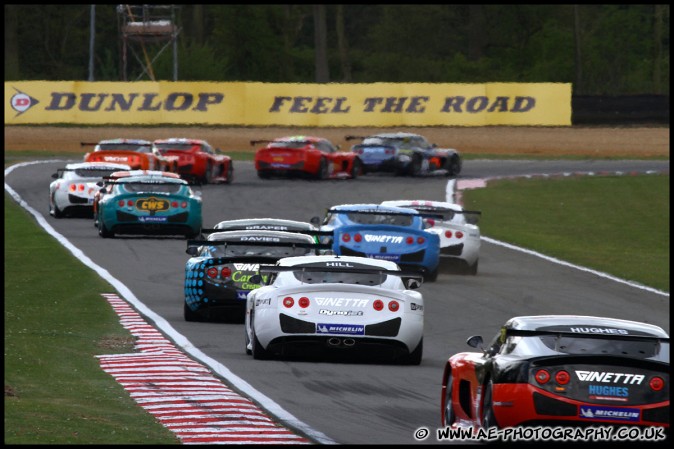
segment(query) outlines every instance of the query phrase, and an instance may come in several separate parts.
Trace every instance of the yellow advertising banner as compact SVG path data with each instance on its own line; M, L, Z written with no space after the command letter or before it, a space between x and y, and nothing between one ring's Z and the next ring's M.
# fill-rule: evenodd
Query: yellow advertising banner
M5 125L33 124L120 125L215 125L333 127L456 126L571 126L571 83L489 83L479 84L433 83L306 84L235 82L144 82L21 81L5 83Z

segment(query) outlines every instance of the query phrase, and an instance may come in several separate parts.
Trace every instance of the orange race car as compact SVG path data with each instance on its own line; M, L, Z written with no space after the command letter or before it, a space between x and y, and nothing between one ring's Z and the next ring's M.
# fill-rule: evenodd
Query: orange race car
M126 139L120 138L118 139L102 140L97 143L80 142L82 146L94 146L93 151L85 154L84 159L85 162L109 162L128 164L132 169L153 170L172 172L177 172L178 160L174 157L167 157L152 153L152 142L140 139Z

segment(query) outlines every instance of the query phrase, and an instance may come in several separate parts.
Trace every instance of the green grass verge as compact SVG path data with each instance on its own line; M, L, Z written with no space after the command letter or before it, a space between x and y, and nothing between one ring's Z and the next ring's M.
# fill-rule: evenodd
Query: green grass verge
M613 176L502 180L489 183L488 188L464 191L464 207L483 211L479 224L482 235L523 247L576 264L608 273L623 279L631 280L669 293L670 283L670 258L669 221L670 197L669 175L645 175L641 176Z
M114 290L96 274L86 268L64 248L37 226L33 219L5 193L5 440L6 444L178 444L177 438L131 399L128 393L108 374L102 371L96 355L132 352L132 336L122 327L116 314L100 294Z

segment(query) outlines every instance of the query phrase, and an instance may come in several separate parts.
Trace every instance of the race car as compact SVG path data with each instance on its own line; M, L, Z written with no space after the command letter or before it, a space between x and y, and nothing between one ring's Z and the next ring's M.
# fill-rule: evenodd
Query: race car
M346 141L361 140L362 142L351 147L351 152L357 154L361 160L364 173L381 172L387 172L402 176L419 176L431 174L443 174L447 176L456 176L461 172L462 160L457 150L448 148L438 148L436 144L432 144L423 136L416 134L404 132L397 132L393 133L384 133L367 136L359 136L349 135L345 136Z
M61 218L76 213L91 214L95 194L99 189L98 185L105 177L118 170L130 169L128 165L102 162L69 163L63 168L58 169L56 173L52 174L53 181L49 184L49 214L56 218Z
M197 321L215 319L243 322L247 294L250 290L259 287L259 282L251 281L251 277L258 273L260 264L274 264L279 258L316 253L321 245L315 243L313 238L306 235L281 231L257 230L236 230L210 233L206 240L188 240L187 252L191 257L186 263L184 289L185 296L184 317L186 321Z
M256 172L260 178L265 179L275 176L296 177L304 177L317 179L338 178L356 178L361 172L362 163L359 157L354 152L339 151L339 147L324 138L312 136L290 136L267 140L251 140L251 145L255 146L263 143L267 145L256 151L254 159Z
M290 355L297 350L303 355L310 355L312 350L321 355L330 351L346 351L349 355L382 356L393 362L416 365L421 363L423 352L424 303L421 293L413 290L421 284L419 275L402 272L394 262L350 256L319 255L282 258L273 266L260 266L260 275L269 274L266 285L251 291L246 302L245 331L245 350L256 359L267 359L279 355Z
M94 195L92 207L93 209L94 227L98 228L98 205L102 196L112 191L112 182L118 179L133 176L145 175L149 176L168 177L168 178L181 179L177 173L148 170L128 170L116 171L103 178L103 182L98 182L97 184L99 188Z
M201 139L179 138L157 139L152 144L152 152L157 155L166 157L170 156L177 159L177 171L184 179L194 182L199 182L205 184L220 183L229 184L233 181L234 169L231 157L222 153L219 149L215 149L206 141Z
M152 144L150 141L141 139L131 139L117 138L119 139L102 140L97 143L85 142L80 142L81 146L94 146L94 150L85 154L84 159L85 162L95 162L120 163L128 165L132 169L152 170L176 172L178 163L176 158L166 157L152 153Z
M344 204L331 207L322 220L318 217L313 217L310 222L318 227L321 232L332 232L332 249L334 254L364 257L393 261L406 270L415 270L423 275L426 281L435 281L438 275L439 261L439 236L435 233L426 232L427 225L422 215L413 209L373 204ZM321 237L323 243L328 242L328 237Z
M424 220L431 226L425 230L437 234L440 238L440 258L441 266L457 267L460 271L472 275L476 275L478 270L480 243L480 228L476 225L482 212L465 210L458 204L446 202L422 200L393 200L381 202L382 205L393 206L415 209L423 214L431 214Z
M98 231L100 236L106 238L113 237L117 234L165 235L183 235L190 239L200 235L202 224L202 198L194 192L185 180L166 176L146 175L124 177L112 182L110 192L101 197L98 206Z
M496 334L489 346L483 347L482 336L471 336L466 342L480 352L463 352L451 356L446 363L442 380L441 401L441 424L445 426L480 428L526 426L572 426L583 425L656 426L669 427L669 371L669 336L663 329L655 325L619 319L576 315L542 315L538 316L520 316L509 319Z

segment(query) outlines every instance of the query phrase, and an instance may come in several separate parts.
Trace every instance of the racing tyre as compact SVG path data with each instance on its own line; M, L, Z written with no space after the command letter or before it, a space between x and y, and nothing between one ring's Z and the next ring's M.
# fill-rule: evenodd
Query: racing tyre
M439 267L435 267L437 268L431 272L426 274L424 277L424 281L429 282L435 282L437 279L439 271Z
M233 163L230 161L226 170L224 183L227 184L231 184L233 180Z
M98 227L98 231L100 236L104 238L112 238L114 237L114 233L108 230L104 224L99 218Z
M251 324L252 334L252 354L254 359L259 360L266 360L270 358L270 352L264 349L257 339L253 323Z
M478 262L480 262L476 260L474 264L472 265L467 266L467 273L470 275L476 275L478 271Z
M423 338L422 338L416 348L408 355L403 360L404 364L409 365L419 365L421 362L423 354Z
M446 176L456 176L460 173L461 169L461 165L459 159L456 157L450 157L452 158L448 158L445 164Z
M350 174L352 179L356 179L358 176L362 174L362 165L359 159L354 159L354 160Z
M456 419L456 415L453 409L452 400L452 389L453 377L450 371L446 380L446 385L447 385L445 393L446 394L443 406L444 412L444 419L443 426L447 427L455 423Z
M51 215L55 218L62 218L64 217L64 213L57 207L53 197L52 196L50 203L50 204L54 206L52 208L50 211Z
M185 321L191 322L195 322L200 321L200 319L199 315L190 309L188 305L184 302L184 317Z
M203 179L202 180L203 184L209 184L213 182L213 167L211 162L209 161L207 164Z
M258 171L257 174L260 179L268 179L271 177L270 174L264 171Z
M481 414L482 418L482 427L486 429L493 428L491 427L498 428L493 409L493 383L491 378L485 387L484 386L484 391Z
M411 164L409 168L408 174L413 177L420 176L422 169L422 159L420 155L416 154L413 157Z
M318 172L317 173L316 178L322 180L327 179L329 176L329 167L330 169L328 162L325 158L321 158Z

